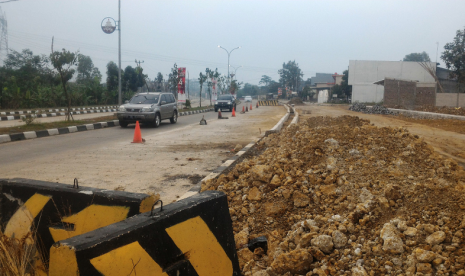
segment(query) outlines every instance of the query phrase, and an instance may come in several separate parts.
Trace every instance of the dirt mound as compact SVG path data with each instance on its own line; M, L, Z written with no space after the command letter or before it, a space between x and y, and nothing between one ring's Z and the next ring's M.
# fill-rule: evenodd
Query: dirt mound
M458 115L465 116L465 108L461 107L450 107L442 106L444 107L428 106L423 106L415 109L415 110L420 111L430 112L441 113L445 114Z
M455 162L441 158L432 148L416 135L411 135L405 128L379 128L358 117L344 116L339 118L316 117L263 139L258 146L265 149L262 154L242 162L226 175L202 184L202 190L219 190L227 193L241 267L245 275L322 275L415 275L418 271L424 275L464 275L465 255L462 230L465 226L465 172ZM268 240L267 252L258 247L253 253L246 246L249 240L265 235Z
M292 98L288 103L288 104L301 105L305 105L302 100L303 99L297 98Z

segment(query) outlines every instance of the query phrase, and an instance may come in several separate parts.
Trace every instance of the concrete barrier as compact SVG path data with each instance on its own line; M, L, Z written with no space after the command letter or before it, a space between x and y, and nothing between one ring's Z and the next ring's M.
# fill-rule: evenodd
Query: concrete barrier
M263 101L259 101L259 106L277 106L279 105L277 100L267 100Z
M294 113L294 117L290 124L289 123L288 128L295 124L297 124L299 119L299 114L293 105L292 107L291 105L291 109L294 111L291 113Z
M72 185L16 178L17 179L0 179L0 228L6 236L20 239L24 237L31 231L35 231L37 235L36 246L41 255L48 259L50 249L53 244L58 241L83 234L88 232L123 220L127 218L150 210L156 198L145 194L140 194L86 187L73 188Z
M216 191L208 191L154 210L152 215L150 212L134 216L125 220L100 229L56 243L51 250L49 276L88 275L195 275L204 276L219 275L223 276L240 275L240 271L232 228L232 222L229 214L227 198L224 193Z

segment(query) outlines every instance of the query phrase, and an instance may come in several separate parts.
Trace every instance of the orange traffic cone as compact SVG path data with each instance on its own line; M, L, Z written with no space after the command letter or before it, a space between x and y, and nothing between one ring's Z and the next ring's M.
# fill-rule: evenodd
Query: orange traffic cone
M218 119L221 119L222 118L221 109L219 109L218 112Z
M232 117L236 117L235 114L235 109L233 106L232 113Z
M250 110L252 110L252 104L250 104Z
M242 112L245 112L245 106L243 106Z
M139 123L137 120L136 123L134 135L133 142L131 143L143 143L141 135L141 131L140 128Z

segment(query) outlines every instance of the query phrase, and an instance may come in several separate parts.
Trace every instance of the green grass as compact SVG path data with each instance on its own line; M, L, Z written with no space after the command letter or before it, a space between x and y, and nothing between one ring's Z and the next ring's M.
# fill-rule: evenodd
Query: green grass
M11 134L32 131L44 130L49 129L65 127L74 126L93 123L100 122L104 122L118 119L113 115L110 116L106 116L88 119L84 120L64 121L59 121L47 123L36 123L34 122L28 125L23 125L19 126L11 127L0 128L0 134Z

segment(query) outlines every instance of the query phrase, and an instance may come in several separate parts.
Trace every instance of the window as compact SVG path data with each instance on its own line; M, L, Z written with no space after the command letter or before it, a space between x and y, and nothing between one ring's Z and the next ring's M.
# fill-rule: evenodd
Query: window
M132 104L153 104L158 103L159 96L157 95L144 94L140 94L135 96L130 100L131 105Z
M218 97L218 100L232 100L232 97L229 95L222 95Z

